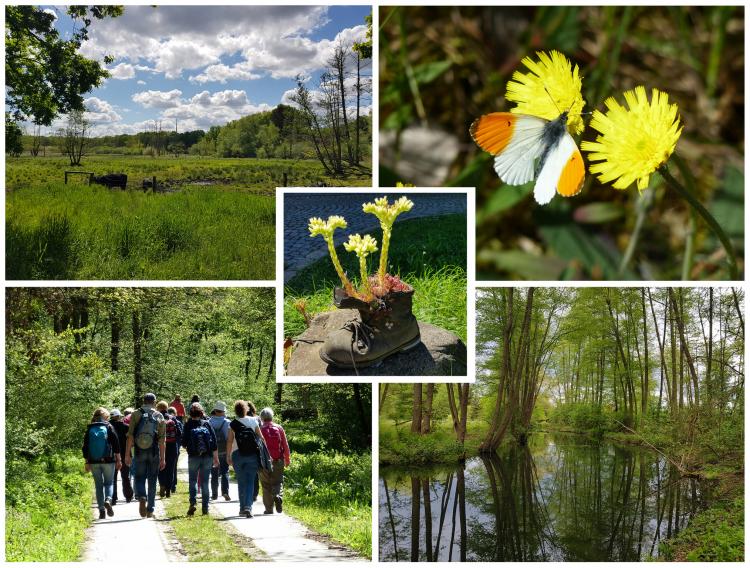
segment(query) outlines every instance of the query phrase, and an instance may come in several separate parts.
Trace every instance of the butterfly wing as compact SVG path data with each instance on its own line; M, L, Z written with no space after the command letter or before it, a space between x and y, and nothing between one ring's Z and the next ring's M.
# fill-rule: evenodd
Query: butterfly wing
M543 148L542 134L547 121L533 116L509 113L490 113L479 118L470 126L470 133L475 142L484 150L495 156L494 169L501 180L510 185L521 185L534 179L534 162L541 155Z
M543 205L549 203L554 196L556 190L562 196L569 197L578 194L582 189L585 173L582 156L575 142L570 134L565 132L556 146L549 151L543 163L534 188L534 196L537 202Z

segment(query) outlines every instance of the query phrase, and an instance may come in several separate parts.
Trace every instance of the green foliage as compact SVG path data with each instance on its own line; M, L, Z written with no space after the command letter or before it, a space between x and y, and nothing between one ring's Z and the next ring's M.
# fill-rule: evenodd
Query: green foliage
M696 562L744 562L744 497L740 496L732 500L719 501L706 510L699 513L689 521L688 526L671 539L660 545L660 559Z
M16 121L12 119L10 113L5 112L5 141L6 153L13 157L19 157L23 151L23 134L21 129Z
M578 432L587 432L597 434L602 434L609 431L618 431L620 428L614 420L621 418L608 409L588 404L571 403L555 405L550 417L551 422L559 426L567 426Z
M380 432L380 443L379 460L381 464L420 465L435 463L447 463L456 462L465 457L465 449L455 438L451 432L440 430L424 435L411 433L408 429L395 428L389 423L381 421Z
M102 80L110 75L98 61L84 57L77 51L88 37L88 29L94 18L118 17L123 11L122 6L69 6L66 13L77 22L72 33L63 37L55 27L56 16L37 6L6 6L5 21L6 106L12 109L15 120L33 118L36 124L48 126L56 116L74 111L84 111L83 94L100 85ZM104 63L109 63L110 59L106 57Z
M32 460L19 459L11 453L6 454L6 544L5 549L7 561L40 562L70 562L79 560L82 550L85 530L90 523L91 489L91 476L84 473L80 456L73 452L50 455Z
M370 453L343 455L338 453L322 452L309 454L296 454L292 456L292 463L285 471L285 510L316 531L329 536L339 542L352 548L364 557L371 557L371 467L372 459Z

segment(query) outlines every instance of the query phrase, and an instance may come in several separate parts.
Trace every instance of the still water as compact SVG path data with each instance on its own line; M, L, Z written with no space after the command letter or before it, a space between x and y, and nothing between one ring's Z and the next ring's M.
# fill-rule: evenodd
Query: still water
M382 467L379 488L380 561L639 561L657 553L659 543L683 528L691 517L706 506L707 493L697 479L681 478L675 468L656 452L572 435L536 434L526 447L512 447L490 457L471 458L463 465L423 469Z

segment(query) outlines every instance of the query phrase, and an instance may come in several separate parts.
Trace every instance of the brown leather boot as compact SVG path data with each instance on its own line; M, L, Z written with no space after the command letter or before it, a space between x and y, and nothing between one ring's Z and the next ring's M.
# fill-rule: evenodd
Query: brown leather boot
M327 363L341 368L354 369L366 367L380 362L390 355L413 348L421 342L418 323L412 312L412 302L414 290L393 292L370 303L348 296L343 289L337 288L334 291L334 303L337 307L357 309L360 317L349 321L341 328L328 335L320 351L320 357Z

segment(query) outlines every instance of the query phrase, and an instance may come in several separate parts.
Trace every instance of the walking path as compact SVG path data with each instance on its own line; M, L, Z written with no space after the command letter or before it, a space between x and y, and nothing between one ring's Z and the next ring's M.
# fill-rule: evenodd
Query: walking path
M317 194L286 194L284 204L284 282L286 283L303 268L318 259L328 255L327 249L321 237L311 238L307 229L309 218L318 217L325 219L331 215L340 215L346 218L348 225L346 230L336 231L335 245L339 245L344 242L349 234L362 233L375 230L380 226L375 216L362 212L362 203L373 201L377 197L381 197L384 193L362 194L332 193L319 193ZM404 188L404 192L415 204L412 210L399 216L398 222L407 219L455 213L465 215L467 202L466 194L456 193L409 193L408 188ZM389 195L389 200L393 202L394 196ZM473 195L469 193L469 199L473 199Z
M322 537L314 534L298 521L284 514L263 515L264 508L261 494L253 507L254 517L249 519L238 515L239 511L238 490L236 482L230 479L230 493L231 501L226 501L222 498L210 502L209 512L231 524L235 530L252 541L255 547L263 551L272 561L302 561L306 562L325 561L365 561L352 551L341 546L326 542ZM178 474L183 490L187 493L187 455L182 451L178 465Z
M139 505L136 499L127 504L124 499L114 506L115 515L104 520L98 520L98 510L95 500L92 505L92 513L96 519L89 531L83 561L101 563L120 563L132 551L132 547L137 545L139 558L148 559L149 564L157 564L173 561L188 561L164 520L166 516L163 506L157 498L155 505L155 517L150 519L142 519L139 513Z

